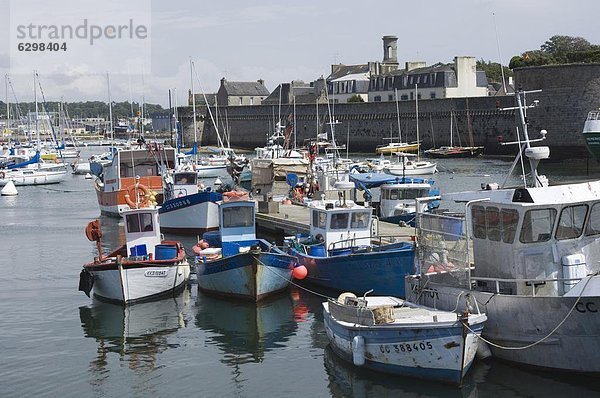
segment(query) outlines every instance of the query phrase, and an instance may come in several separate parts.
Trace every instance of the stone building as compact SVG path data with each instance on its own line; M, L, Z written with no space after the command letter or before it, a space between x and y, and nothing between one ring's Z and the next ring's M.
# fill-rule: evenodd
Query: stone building
M224 78L222 78L220 87L217 93L217 98L218 106L255 105L260 105L264 99L268 97L270 93L264 84L264 80L260 79L255 82L232 82L228 81Z
M289 83L282 83L275 88L268 97L263 100L262 105L273 105L304 104L327 103L327 96L325 90L325 79L322 77L309 84L302 81L293 81Z

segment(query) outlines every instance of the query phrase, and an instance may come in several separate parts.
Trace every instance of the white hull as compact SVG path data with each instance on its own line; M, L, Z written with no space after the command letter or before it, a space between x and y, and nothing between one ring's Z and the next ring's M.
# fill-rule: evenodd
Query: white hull
M600 372L600 340L597 335L600 328L600 319L597 315L600 310L600 277L596 276L589 283L581 299L577 303L577 287L572 288L576 295L557 297L528 296L496 294L471 290L467 291L476 298L481 311L486 313L488 320L483 333L483 337L498 345L510 347L523 347L538 342L546 336L566 318L565 322L548 338L529 348L523 349L504 349L490 346L493 355L502 359L532 366L562 371L587 372ZM419 295L419 303L441 309L454 309L459 295L464 295L465 290L460 288L430 281L427 285L427 291L420 295L413 285L415 280L407 277L407 300L416 300ZM585 279L579 282L580 286L585 284ZM464 300L460 300L460 304L464 306ZM571 308L575 309L568 315Z
M169 230L175 232L185 232L194 233L207 230L218 229L219 225L218 204L211 202L203 202L184 207L178 208L174 210L160 213L161 230Z
M400 176L426 175L427 175L436 173L437 167L437 163L433 163L425 162L426 164L421 165L417 163L416 165L407 165L404 169L401 165L384 168L384 172L391 175Z
M216 177L223 174L226 170L227 166L225 165L202 165L194 167L199 178Z
M4 172L4 178L0 178L0 186L6 185L11 179L16 186L39 185L53 184L62 182L66 175L66 170L56 171L43 171L23 169L14 169L16 170Z
M94 295L100 299L111 301L115 301L127 304L137 301L148 299L172 292L182 287L188 281L190 274L190 269L187 259L175 265L169 266L152 266L126 269L120 264L117 269L101 270L93 270L89 271L94 279L93 289Z

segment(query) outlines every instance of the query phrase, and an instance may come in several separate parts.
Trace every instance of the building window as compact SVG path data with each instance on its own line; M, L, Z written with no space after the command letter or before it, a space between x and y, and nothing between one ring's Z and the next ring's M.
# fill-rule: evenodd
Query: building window
M392 95L388 95L388 101L393 101L394 100L394 96Z
M405 95L401 95L400 99L406 101L404 100L408 100L408 95L404 94Z
M374 98L374 102L381 102L381 96L375 96Z
M431 92L430 94L430 98L433 99L437 98L436 97L436 93L435 92Z
M239 97L240 105L244 104L243 103L243 97Z
M413 100L414 98L414 94L411 90L410 95L410 100Z
M254 98L252 97L250 97L250 105L254 105L253 100L254 102Z

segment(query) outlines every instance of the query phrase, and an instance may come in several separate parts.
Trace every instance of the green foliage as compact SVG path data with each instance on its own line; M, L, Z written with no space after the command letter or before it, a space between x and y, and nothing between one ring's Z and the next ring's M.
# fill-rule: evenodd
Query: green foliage
M499 63L488 61L487 62L482 59L477 61L476 69L479 70L485 71L487 78L490 83L502 83L502 76L501 65ZM506 80L509 76L513 76L513 72L507 66L502 66L504 70L504 75Z
M364 99L359 95L356 94L352 96L346 101L349 103L359 103L364 102Z
M108 103L100 101L88 101L84 102L80 102L64 103L64 107L71 118L103 117L108 119L109 115ZM131 111L131 104L128 102L113 102L112 111L114 120L121 118L127 118L132 116ZM153 104L144 104L145 111L144 112L146 117L155 113L162 113L164 110L161 105ZM23 114L35 111L35 103L19 103L18 106ZM59 108L59 103L52 101L45 104L49 112L57 112ZM134 102L133 107L134 117L140 111L139 104ZM41 111L44 111L44 104L39 103L37 108ZM5 109L6 105L0 101L0 109Z
M539 50L533 50L527 51L520 55L512 57L509 64L509 68L557 64L580 63L600 62L600 46L591 44L585 38L559 35L554 35L542 45Z

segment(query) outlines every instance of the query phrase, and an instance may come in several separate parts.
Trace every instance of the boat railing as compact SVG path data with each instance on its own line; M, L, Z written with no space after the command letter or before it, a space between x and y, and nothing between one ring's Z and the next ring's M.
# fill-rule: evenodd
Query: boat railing
M587 120L590 121L596 120L600 120L600 111L592 111L588 113L588 115Z
M537 292L537 288L544 286L549 283L561 283L570 282L575 283L581 281L583 278L545 278L541 279L523 278L503 278L483 277L479 277L471 275L471 281L492 282L493 288L491 292L498 294L507 294L506 289L502 289L501 285L502 283L511 284L524 284L527 286L531 287L531 295L536 298Z
M361 245L357 244L357 241L364 241L370 238L370 242L378 246L389 244L399 243L406 242L413 242L413 236L401 235L375 235L377 236L365 237L354 237L329 243L327 249L328 253L329 252L341 249L351 249L353 253L358 250L364 250L366 245Z

